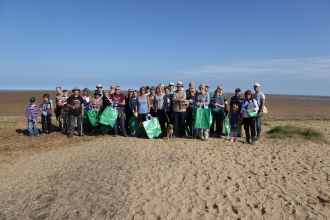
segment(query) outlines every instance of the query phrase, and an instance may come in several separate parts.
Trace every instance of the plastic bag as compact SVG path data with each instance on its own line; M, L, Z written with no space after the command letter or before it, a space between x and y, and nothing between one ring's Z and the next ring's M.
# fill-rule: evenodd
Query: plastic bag
M210 109L196 108L195 110L194 127L194 128L205 129L209 129L212 124L212 116L211 111Z
M147 135L150 139L159 137L162 134L161 129L158 118L156 117L154 117L149 120L142 122L142 124L145 130Z
M128 125L130 129L132 135L133 134L139 134L139 125L138 118L136 117L130 117L128 121Z
M248 113L249 115L249 117L258 117L258 112L257 111L253 111Z
M225 132L226 136L229 136L230 134L230 120L229 119L225 119Z
M99 113L94 110L88 110L87 112L88 118L91 124L91 125L95 127L95 126L99 125L100 116Z
M109 133L112 129L113 128L109 125L102 124L101 129L100 127L100 132L104 134Z
M118 111L113 108L107 106L102 113L102 115L100 117L100 123L101 123L105 125L111 125L109 126L113 127L117 120L118 116Z

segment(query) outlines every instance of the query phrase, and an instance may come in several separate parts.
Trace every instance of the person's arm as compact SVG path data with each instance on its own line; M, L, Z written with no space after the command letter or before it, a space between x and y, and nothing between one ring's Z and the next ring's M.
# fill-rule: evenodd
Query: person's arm
M139 102L138 103L138 98L137 96L136 101L135 111L136 113L138 108Z
M263 100L260 100L260 108L258 114L259 117L262 115L263 109L265 105L265 99L261 99Z
M186 99L186 97L185 92L183 98L175 98L175 96L173 96L173 102L184 102Z

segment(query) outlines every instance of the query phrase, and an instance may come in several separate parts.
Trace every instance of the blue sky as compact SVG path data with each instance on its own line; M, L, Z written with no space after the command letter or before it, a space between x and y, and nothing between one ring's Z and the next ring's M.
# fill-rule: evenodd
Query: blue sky
M243 90L252 89L255 82L261 83L261 91L267 94L329 95L330 71L330 1L273 0L263 1L210 0L206 1L182 0L98 1L63 1L1 0L0 5L0 89L42 89L49 90L59 86L70 89L76 86L94 88L97 83L101 83L106 90L111 84L119 85L124 89L131 87L136 89L143 85L167 84L171 81L181 81L187 86L190 81L209 84L212 90L218 85L223 85L226 93L233 93L238 86Z

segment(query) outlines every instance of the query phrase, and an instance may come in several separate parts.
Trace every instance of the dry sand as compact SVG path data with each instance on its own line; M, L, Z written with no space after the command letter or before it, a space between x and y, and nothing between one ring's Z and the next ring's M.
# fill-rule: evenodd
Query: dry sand
M266 131L277 125L293 124L302 127L312 127L322 132L330 141L329 111L316 111L321 108L330 109L330 99L297 99L293 97L274 97L267 98L267 106L270 113L265 116L264 134L254 147L228 142L224 139L210 138L209 142L187 139L155 139L151 140L134 138L114 137L107 135L76 137L70 140L60 133L56 133L52 136L30 138L26 137L26 121L17 116L23 116L27 99L19 102L2 101L2 106L7 106L12 110L0 112L0 198L0 219L329 219L330 213L330 145L323 143L315 143L296 138L283 140L267 138ZM290 107L291 103L302 103ZM32 96L24 93L26 97Z

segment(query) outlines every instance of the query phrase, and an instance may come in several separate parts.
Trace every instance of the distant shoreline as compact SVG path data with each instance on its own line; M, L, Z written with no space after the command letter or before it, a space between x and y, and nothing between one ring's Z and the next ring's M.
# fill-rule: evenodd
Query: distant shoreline
M320 99L320 98L325 100L329 100L330 102L330 96L320 95L306 95L288 94L271 94L265 93L266 96L277 96L294 97L292 96L301 97L305 97L309 98L312 97L316 99ZM53 93L56 91L54 90L0 90L0 93L9 92L43 92ZM226 93L226 94L231 96L235 94L232 93ZM127 92L126 90L122 90L122 92L126 94Z

